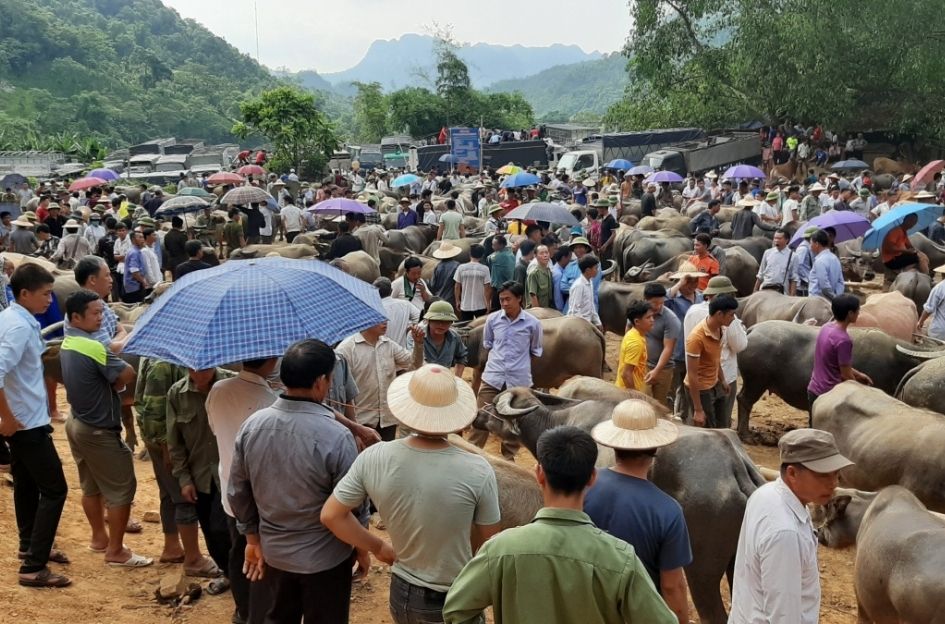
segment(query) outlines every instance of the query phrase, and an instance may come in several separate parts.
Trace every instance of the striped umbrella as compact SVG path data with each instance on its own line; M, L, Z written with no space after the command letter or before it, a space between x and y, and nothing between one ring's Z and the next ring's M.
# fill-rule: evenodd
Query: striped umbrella
M170 199L162 203L156 212L156 214L164 217L168 217L182 214L199 212L210 205L207 201L199 197L181 195Z
M223 184L240 184L244 182L243 176L232 172L218 172L208 177L208 183L216 185Z
M249 186L241 186L233 189L228 192L221 198L220 203L228 205L247 205L253 203L267 203L271 197L268 193L259 187Z

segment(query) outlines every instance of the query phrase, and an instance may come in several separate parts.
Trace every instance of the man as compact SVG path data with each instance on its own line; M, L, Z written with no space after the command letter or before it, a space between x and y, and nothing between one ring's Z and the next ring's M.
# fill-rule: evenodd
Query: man
M433 296L449 303L452 308L458 310L458 305L455 296L456 283L455 276L460 264L455 258L462 253L463 249L449 241L442 241L437 249L432 252L432 256L440 261L434 270L433 277L430 285Z
M931 317L932 321L928 329L928 335L934 339L945 341L945 280L938 283L931 291L929 297L924 305L918 322L916 328L916 333L922 333L924 323ZM938 273L945 273L945 265L933 269Z
M598 470L596 480L585 497L584 510L596 526L631 545L654 585L681 624L688 624L688 594L684 568L693 561L686 522L680 504L648 480L648 474L659 448L673 443L679 435L677 427L671 422L660 418L652 406L641 400L624 400L613 409L613 418L594 427L590 435L600 444L614 449L615 465L608 469Z
M807 388L807 394L810 411L817 397L824 394L843 381L853 380L866 385L872 385L871 377L852 367L853 342L848 333L848 329L858 318L860 307L859 299L853 295L841 295L832 299L831 304L834 320L829 322L819 330L814 353L814 365L810 381Z
M869 218L871 206L871 199L872 195L869 189L864 186L858 190L856 199L850 202L850 210L855 213L865 218Z
M102 328L104 302L97 293L81 288L66 300L66 312L69 323L59 355L64 385L72 416L66 421L66 432L70 448L76 463L83 495L82 506L92 530L90 551L104 553L105 562L112 566L136 568L151 565L153 560L136 554L124 546L123 541L136 489L132 452L121 438L122 422L121 400L118 393L135 380L135 370L109 350L96 336ZM108 508L107 529L104 513L105 504ZM108 271L102 262L102 271Z
M62 238L64 234L63 229L67 219L61 215L61 208L59 204L55 203L49 203L47 207L48 214L44 219L40 219L43 223L49 227L51 235L57 238ZM94 243L89 241L92 245L94 249ZM39 214L37 211L37 216L39 219Z
M764 201L757 204L754 209L763 223L776 227L779 226L782 220L781 210L778 208L781 201L781 193L777 190L771 190L765 196Z
M737 394L737 381L738 375L737 354L747 348L748 341L746 329L741 321L736 316L728 326L722 328L721 353L721 375L730 388L721 409L721 414L717 419L724 428L729 428ZM728 295L735 296L737 290L727 276L717 276L709 280L709 284L703 292L704 301L690 307L684 319L682 333L689 337L695 327L709 316L709 301L720 295Z
M647 388L645 379L647 374L647 341L645 337L652 329L654 323L653 312L648 302L633 301L628 308L627 317L628 330L621 341L615 385L619 388L632 389L640 392L647 393Z
M883 200L871 209L868 218L872 221L888 212L896 202L898 196L896 190L891 188L881 192L878 196Z
M53 550L53 544L68 491L60 460L53 442L41 356L45 346L40 334L40 326L33 315L43 313L50 306L54 277L37 264L23 264L10 275L10 287L16 300L0 313L0 433L10 447L10 470L14 485L13 499L19 536L19 555L21 559L18 582L25 587L66 587L72 583L67 577L52 572L46 565L51 560L68 564L68 558L58 550Z
M206 406L208 395L214 383L235 375L218 367L200 370L189 370L187 376L174 383L167 393L167 443L173 476L178 480L181 498L186 502L194 505L200 528L210 555L217 567L227 575L231 543L221 499L218 449L208 418ZM177 523L182 524L192 523L192 519L187 517L187 508L178 507ZM224 580L214 585L216 593L224 591L229 585Z
M422 364L424 333L416 324L409 329L414 342L412 353L386 336L388 323L385 321L346 338L337 347L337 352L345 358L358 389L358 423L376 430L386 442L395 438L396 432L396 421L390 411L387 401L387 391L399 371L418 368Z
M814 260L809 275L809 296L822 296L831 300L844 292L844 282L842 274L842 267L839 260L830 249L831 242L826 231L820 230L812 234L810 240L810 249L814 256Z
M566 310L566 301L565 294L561 289L561 282L565 271L570 264L572 257L572 253L569 246L564 245L555 251L553 258L553 264L551 270L554 308L563 314Z
M186 250L186 245L188 241L188 234L183 230L184 223L180 216L174 216L171 221L172 223L172 228L164 237L163 245L168 257L172 272L176 272L176 267L181 264L187 261L189 255Z
M9 235L8 251L12 251L24 255L31 255L41 246L33 231L34 225L24 216L22 215L10 223L14 228Z
M93 253L97 253L98 246L101 239L107 235L108 231L106 227L103 223L102 211L101 207L97 206L89 217L89 225L87 226L83 235L89 243Z
M694 254L688 258L688 262L695 266L696 270L704 275L699 278L697 286L699 290L705 290L710 277L720 274L720 266L718 261L710 252L712 240L710 235L705 233L700 233L695 236L693 243Z
M227 222L223 230L223 240L226 244L228 257L233 255L235 251L246 246L247 243L244 234L244 228L242 222L243 217L241 211L237 208L231 208L228 213L230 221Z
M269 235L271 235L271 220L267 220L267 216L261 210L259 204L251 203L246 207L242 207L242 221L246 242L251 245L259 244L263 242L263 232L268 229Z
M88 241L79 232L80 227L79 222L74 219L69 219L66 223L64 227L66 234L62 239L50 259L52 262L56 263L59 268L68 269L73 269L78 260L88 255L92 255L92 248Z
M296 624L304 617L306 624L346 624L348 620L354 551L350 546L335 538L319 520L320 511L334 488L348 471L357 454L354 438L348 429L336 422L333 411L324 405L336 359L331 347L317 340L305 340L288 347L280 367L280 377L287 390L269 407L259 411L239 429L235 442L227 494L238 528L247 540L244 569L249 581L262 580L268 586L271 603L264 621L281 624ZM365 551L356 557L362 570L366 571L371 557ZM367 508L360 508L358 515L363 527L367 524Z
M281 223L286 235L286 242L292 244L295 238L302 232L306 230L306 224L304 215L301 209L291 200L281 209L280 214Z
M455 240L465 237L465 230L463 224L463 217L456 209L456 202L453 198L445 201L446 209L440 217L436 240Z
M151 289L165 279L161 266L162 254L158 248L159 244L156 229L149 227L144 227L141 232L144 237L144 244L141 249L145 267L146 278Z
M792 222L798 222L800 219L799 215L800 211L800 206L799 201L800 196L799 192L800 190L798 186L794 185L789 187L787 192L788 198L783 203L781 207L781 212L782 216L780 225L783 227Z
M361 248L373 258L379 260L379 250L387 241L387 234L385 229L380 225L375 223L367 224L365 215L359 213L354 216L355 229L353 235L361 242Z
M517 386L528 387L532 386L531 357L540 357L542 353L542 327L538 320L523 309L522 303L524 291L517 283L509 281L498 288L499 309L489 315L484 326L482 348L490 352L483 374L477 398L477 404L480 409L487 405L492 405L496 396L503 390ZM488 431L473 428L468 439L482 449L488 437ZM513 459L519 445L502 440L502 455L508 459Z
M553 278L550 266L550 254L547 245L539 245L535 253L537 262L536 266L528 272L526 279L526 291L528 295L528 308L538 307L553 308Z
M507 247L507 239L502 235L495 235L492 240L493 253L488 257L487 266L489 268L492 291L490 310L494 311L499 309L499 290L505 283L514 280L515 257Z
M753 291L766 290L774 290L783 294L788 294L790 290L790 281L795 271L796 258L794 250L788 247L788 235L785 229L777 229L773 238L773 246L765 251L760 264Z
M342 221L337 224L338 228L338 232L336 237L332 242L329 249L328 257L333 259L342 257L349 253L363 249L361 241L349 232L350 228L348 221Z
M211 268L211 265L203 260L203 246L200 240L187 240L184 246L184 250L188 257L187 261L175 265L174 274L173 276L175 281L180 279L184 276L195 271Z
M544 432L538 440L536 475L545 503L531 524L507 530L489 540L463 569L448 592L443 612L445 622L452 624L475 622L482 610L491 605L496 624L520 622L540 622L544 624L561 624L578 622L676 624L678 620L658 595L644 567L629 544L598 529L583 511L585 494L596 478L597 445L589 434L575 427L563 426ZM558 595L563 599L548 599Z
M411 256L404 261L404 275L394 280L392 284L392 297L404 300L412 304L418 311L422 312L426 304L432 300L433 296L428 286L421 276L423 263L417 256Z
M565 310L565 314L570 304L570 292L573 284L580 278L582 273L579 266L580 261L586 256L590 254L592 249L588 239L582 236L576 236L571 239L569 246L572 252L572 259L564 271L560 283L562 294L566 299ZM600 282L602 278L601 273L598 271L593 279L594 306L598 306L598 293Z
M112 259L115 264L115 277L118 284L117 290L122 301L124 301L124 288L125 260L127 255L133 248L132 238L129 235L128 225L123 221L117 220L116 225L116 237L112 249Z
M447 369L452 369L457 377L461 377L467 363L468 355L467 348L458 334L451 329L453 323L458 321L452 307L446 301L437 301L432 303L424 318L427 323L427 329L424 341L424 363L429 364L437 364Z
M491 466L482 458L451 445L446 436L466 428L476 416L475 398L467 383L441 366L429 363L417 371L403 375L390 388L391 408L396 418L415 435L373 446L358 456L321 511L321 520L339 539L391 565L390 610L395 623L442 622L442 607L454 578L484 542L498 532L499 512L496 478ZM351 512L361 509L369 497L386 521L391 540L390 545L360 525Z
M392 290L391 281L385 277L379 277L374 281L373 285L378 291L388 319L388 326L387 337L405 349L408 347L408 335L410 328L420 322L420 310L404 299L396 299L391 296Z
M505 228L502 223L501 214L504 209L498 204L492 204L488 209L488 217L483 227L485 235L495 235Z
M845 187L839 188L839 192L833 204L833 210L842 211L851 211L850 201L853 196L853 188L849 184Z
M122 302L131 304L142 302L153 286L147 279L145 260L142 251L144 244L144 237L141 232L135 231L130 234L132 248L124 258L123 292Z
M743 208L732 216L732 239L737 240L753 236L753 228L757 227L762 230L773 231L778 227L772 223L768 223L762 220L752 209L758 205L758 201L750 197L745 197L737 201L736 206Z
M702 233L708 234L710 237L716 235L721 227L716 215L720 212L721 206L721 201L717 199L713 199L709 201L706 209L702 211L691 220L689 225L692 232L697 234Z
M916 250L909 239L909 231L918 223L918 215L913 213L906 216L900 225L889 231L882 243L881 254L884 266L891 271L899 272L904 269L918 266L918 270L923 274L929 274L929 260L927 255Z
M42 223L35 226L35 236L39 243L38 248L31 255L47 259L51 259L58 249L61 241L58 237L52 236L50 229L46 224ZM68 266L68 263L64 263L64 266Z
M758 488L749 498L740 530L733 581L730 624L749 624L765 621L774 624L815 624L819 621L820 601L820 572L817 560L817 540L814 526L807 508L808 504L825 505L832 496L837 485L839 471L854 464L839 453L832 433L811 429L798 429L787 433L779 440L781 466L779 479Z
M513 272L513 281L521 285L524 291L526 287L527 274L529 265L534 258L535 252L537 245L531 240L526 240L519 245L518 255Z
M673 401L674 413L676 417L683 419L687 417L691 408L689 400L689 394L683 381L686 375L685 336L681 331L682 324L690 307L703 301L703 295L697 291L698 281L704 274L697 271L693 264L686 262L681 265L680 270L669 277L677 282L667 293L664 305L675 314L680 325L680 336L675 345L672 357L673 371L673 380L670 394L674 397Z
M811 249L810 242L812 235L819 229L815 226L807 228L804 233L803 238L795 250L796 259L794 265L789 295L794 296L806 297L809 293L809 277L813 266L814 256Z
M699 427L726 428L726 424L722 421L726 399L731 389L721 371L722 328L730 325L735 318L738 302L728 294L713 298L709 304L708 317L698 324L687 337L685 346L687 374L684 383L688 389L693 408L693 423Z
M157 210L164 202L163 188L158 187L153 187L153 196L146 201L142 200L142 205L151 217L154 217Z
M275 357L243 361L242 370L237 376L221 380L214 384L207 396L206 406L208 423L215 437L219 458L219 477L222 502L231 541L228 564L228 575L236 608L233 619L249 622L251 610L256 616L253 621L260 621L268 606L259 583L251 584L243 573L246 538L239 533L234 515L226 495L237 435L244 422L256 412L269 407L278 399L278 394L270 388L267 378L272 374L278 361ZM253 605L254 600L263 600L263 604Z
M822 193L826 188L818 182L811 185L808 189L808 193L803 199L801 203L798 217L798 221L802 222L806 222L813 218L818 216L822 213L822 209L820 199Z
M646 333L647 370L644 380L647 394L655 398L663 404L667 404L667 399L673 386L673 370L674 366L672 356L678 342L684 340L681 334L682 324L675 314L664 306L667 293L665 287L657 282L645 285L643 295L644 301L648 303L653 314L653 325Z
M600 264L597 258L592 255L587 255L580 260L578 266L582 275L573 283L570 292L567 316L575 316L586 320L603 332L603 326L597 311L594 299L594 289L592 280L597 276Z
M459 266L454 275L454 299L459 305L460 318L464 321L469 321L487 314L491 306L492 296L492 290L490 270L483 262L485 250L481 244L475 244L470 247L470 261Z
M418 216L415 210L411 209L410 198L404 197L400 199L399 205L401 209L397 216L397 229L401 230L407 227L418 224Z

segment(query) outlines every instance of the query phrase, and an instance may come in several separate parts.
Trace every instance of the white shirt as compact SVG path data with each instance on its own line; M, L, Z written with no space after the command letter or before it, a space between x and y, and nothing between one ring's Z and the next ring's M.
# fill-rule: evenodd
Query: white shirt
M733 593L728 624L814 624L818 623L821 592L817 559L817 543L811 518L806 508L780 478L760 487L750 496L740 531L733 582Z
M406 349L408 345L408 331L410 326L419 322L420 318L420 310L408 301L391 297L387 297L381 300L388 318L387 337Z
M130 252L133 247L131 240L131 236L126 235L124 239L116 238L113 249L113 253L115 257L124 257ZM124 262L122 261L117 266L117 272L123 274L124 272Z
M928 331L928 336L941 340L945 340L945 280L936 285L932 290L926 302L923 306L923 311L931 315L931 320Z
M305 229L305 223L301 209L292 204L284 206L280 213L286 232L299 232Z
M568 316L574 316L582 318L599 327L602 323L594 304L593 287L592 283L582 274L571 286L568 302Z
M265 206L260 206L260 213L264 216L265 225L259 229L260 236L272 236L273 234L272 218L273 214L272 210Z
M794 217L794 212L800 213L800 207L798 201L791 199L787 199L782 206L782 216L781 225L783 226L795 220Z
M770 204L766 201L762 201L760 204L756 205L753 209L764 221L776 221L781 219L781 215L778 210L777 206Z
M218 448L219 458L218 466L223 508L228 515L234 517L226 495L237 433L244 422L257 411L269 407L279 396L270 387L264 378L245 370L236 377L220 380L215 383L207 396L206 407L209 425L215 436Z
M786 245L781 251L776 247L771 247L765 251L756 276L761 282L761 286L778 285L784 287L786 294L797 258L796 254Z
M358 388L357 405L357 420L360 424L371 427L386 427L398 424L387 404L387 390L399 371L410 369L413 363L412 353L385 336L381 336L375 345L369 344L360 332L347 338L335 350L344 356Z
M722 327L721 352L721 367L725 381L729 384L734 383L738 377L737 354L745 349L748 343L747 334L744 324L736 317L728 327ZM683 324L684 336L688 337L697 324L708 317L708 302L704 301L691 306L687 312Z
M406 295L407 289L405 283L406 279L403 275L394 279L392 283L392 298L408 301L420 311L424 310L424 301L420 291L419 284L423 283L424 290L428 291L429 287L421 277L413 288L413 296L408 299Z
M163 274L160 267L160 262L154 250L150 247L146 245L141 248L142 256L144 262L146 277L148 283L148 287L152 287L163 280Z
M429 225L438 225L438 215L436 211L432 209L425 211L423 217L423 223Z

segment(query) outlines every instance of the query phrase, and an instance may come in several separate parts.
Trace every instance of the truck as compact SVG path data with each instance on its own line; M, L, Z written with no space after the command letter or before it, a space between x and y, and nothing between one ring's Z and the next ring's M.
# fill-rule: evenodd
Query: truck
M196 147L190 154L190 170L195 174L207 173L212 174L221 171L234 160L239 152L239 146L232 143L200 147Z
M129 149L128 169L124 177L133 178L137 175L147 174L154 172L157 162L164 153L164 149L176 144L175 138L165 138L163 139L156 139L132 146Z
M483 166L491 167L497 169L511 162L522 167L536 167L544 169L548 166L548 157L547 144L542 140L528 140L482 145L482 154ZM428 171L438 169L442 171L450 169L450 164L438 161L442 155L450 152L450 146L436 144L416 147L417 157L416 168L421 171Z
M682 176L703 174L709 171L718 170L737 164L759 165L761 161L761 145L757 132L728 132L709 136L701 140L684 142L648 153L640 160L640 164L649 166L656 170L672 171Z
M401 135L397 136L382 137L380 147L383 157L383 164L380 166L385 169L390 168L404 169L407 165L410 148L415 142L410 136Z
M556 170L560 173L565 173L570 176L580 172L591 173L615 159L625 159L637 164L647 153L683 142L703 139L706 133L698 128L671 128L629 132L600 134L587 137L576 149L564 153L558 160Z

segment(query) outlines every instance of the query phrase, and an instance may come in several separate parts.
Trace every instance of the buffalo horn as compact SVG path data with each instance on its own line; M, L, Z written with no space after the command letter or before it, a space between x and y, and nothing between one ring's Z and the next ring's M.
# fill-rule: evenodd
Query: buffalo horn
M897 343L896 348L899 352L911 357L918 359L927 360L935 359L941 357L945 357L945 349L942 349L930 351L918 351L905 348Z
M510 405L513 397L512 393L506 391L499 395L495 403L495 409L497 413L502 416L509 416L518 417L529 413L537 409L538 405L534 405L524 408L515 408Z

